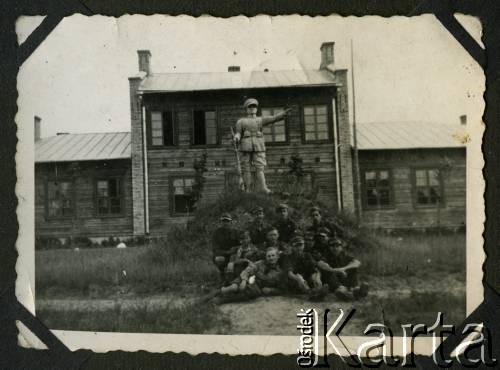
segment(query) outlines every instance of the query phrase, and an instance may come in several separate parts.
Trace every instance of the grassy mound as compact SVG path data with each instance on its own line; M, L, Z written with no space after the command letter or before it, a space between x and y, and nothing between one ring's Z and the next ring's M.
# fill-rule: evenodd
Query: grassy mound
M284 197L277 195L269 195L254 193L233 192L221 195L217 202L201 206L195 213L193 219L187 226L187 232L202 235L210 235L217 225L217 221L221 213L228 212L232 214L236 228L245 229L252 218L251 211L257 206L261 206L269 223L273 224L279 219L276 209L279 204L286 203L289 207L290 215L298 224L303 231L310 223L309 212L312 206L320 206L324 218L333 221L341 226L345 241L353 248L371 248L379 245L377 239L370 236L368 231L361 228L353 216L347 213L339 212L325 204L305 197Z
M264 210L265 216L270 225L276 222L278 217L276 209L281 202L289 205L290 215L299 225L303 231L310 222L309 217L309 211L312 206L319 206L323 211L323 217L340 225L343 231L343 238L353 250L363 250L376 248L380 245L377 239L373 237L371 233L361 228L351 215L343 213L339 213L325 205L304 197L290 197L286 199L278 195L269 195L254 193L244 193L236 190L235 192L221 194L216 202L203 204L194 212L193 217L185 226L179 226L172 228L166 238L153 243L153 259L185 260L191 257L195 259L209 256L211 252L211 235L218 226L218 219L222 213L227 212L231 214L233 218L234 226L239 229L244 230L252 220L251 210L257 206L261 206ZM154 255L156 251L161 255Z

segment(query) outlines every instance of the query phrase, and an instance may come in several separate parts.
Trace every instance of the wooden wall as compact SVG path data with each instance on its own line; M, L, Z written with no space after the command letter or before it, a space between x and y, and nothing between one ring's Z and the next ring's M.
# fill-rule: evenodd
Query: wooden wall
M362 223L367 226L375 228L424 228L438 226L457 228L464 226L466 221L466 155L465 148L449 149L392 150L371 150L359 151L360 171L362 176L365 169L389 169L392 174L393 208L369 210L364 207L361 213ZM443 168L447 170L441 172L442 179L443 203L440 208L434 206L424 207L415 205L413 187L414 182L412 170L423 167Z
M185 222L185 217L171 215L171 180L178 176L189 176L194 174L193 165L195 159L200 157L205 150L208 157L205 189L202 201L213 201L225 189L227 176L235 172L235 155L232 146L230 128L240 118L246 115L241 103L248 97L258 98L261 107L292 107L292 111L287 119L288 139L287 143L274 144L266 143L268 166L266 172L271 185L288 168L286 164L292 155L298 153L303 160L303 168L312 174L314 185L319 188L319 199L336 204L335 166L333 138L333 121L332 100L335 96L335 88L303 88L301 89L255 90L251 91L225 92L145 95L143 100L147 110L173 110L178 127L178 145L174 147L148 147L150 232L152 235L164 233L171 224ZM324 142L304 143L302 136L302 107L309 104L327 104L329 108L329 123L332 139ZM191 145L192 119L193 109L215 108L217 112L219 139L219 144L215 146L201 147Z
M35 236L66 237L72 236L93 237L116 237L129 236L133 235L132 208L132 187L130 165L130 160L116 160L112 161L81 162L61 163L37 163L35 167ZM95 182L97 177L102 178L110 175L121 177L123 186L123 214L116 216L103 216L97 214L95 203ZM46 211L46 181L58 180L73 180L74 192L75 213L74 217L58 218L48 218Z

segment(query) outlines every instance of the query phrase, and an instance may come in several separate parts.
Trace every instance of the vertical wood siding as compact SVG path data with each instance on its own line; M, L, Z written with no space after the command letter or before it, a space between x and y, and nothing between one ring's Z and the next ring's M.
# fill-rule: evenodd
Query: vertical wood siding
M319 190L319 200L336 205L335 161L331 107L331 102L335 95L335 90L330 88L307 88L303 89L289 89L224 92L145 95L143 100L148 110L162 109L175 111L176 122L178 129L178 146L165 148L148 147L150 231L151 235L164 234L170 225L186 222L186 217L171 214L172 206L171 181L176 178L194 176L193 164L195 159L200 157L206 151L208 168L203 196L203 202L214 201L226 189L226 177L234 172L236 162L231 140L230 127L235 125L236 121L246 115L242 105L245 98L254 97L258 99L261 107L291 107L292 111L287 118L288 142L276 144L266 143L268 165L266 172L271 186L277 177L288 169L287 164L292 155L297 153L302 157L304 170L314 173L314 184ZM311 104L326 104L329 108L329 122L331 140L306 144L303 139L303 129L302 106ZM192 145L191 140L193 121L193 110L202 108L217 110L219 145L203 147Z
M35 236L41 236L62 237L75 236L94 237L129 236L133 234L132 207L132 186L130 164L130 160L116 160L118 161L78 162L78 171L71 170L75 163L58 163L56 176L56 164L50 163L36 164L35 171ZM75 213L74 217L56 218L48 218L46 214L45 183L49 181L59 179L73 179ZM123 213L118 216L101 216L97 214L95 203L95 179L110 176L118 176L122 179L123 193Z
M459 148L457 149L431 149L409 150L383 150L363 151L359 152L361 175L365 170L374 169L389 169L392 174L393 207L386 209L362 209L362 223L367 226L375 228L422 228L438 226L456 228L464 226L466 221L466 172L465 149ZM415 205L413 188L414 184L413 174L415 169L422 168L445 168L448 162L449 170L441 171L443 190L443 203L439 210L436 206L425 207Z

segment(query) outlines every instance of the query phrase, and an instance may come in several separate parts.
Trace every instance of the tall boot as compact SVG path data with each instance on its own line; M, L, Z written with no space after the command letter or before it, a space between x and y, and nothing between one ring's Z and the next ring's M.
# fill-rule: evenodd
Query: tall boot
M252 188L252 175L251 171L247 170L249 171L244 171L243 176L245 187L245 191L246 193L250 193Z
M272 191L268 188L266 183L264 171L262 170L257 170L256 173L256 179L259 186L259 190L267 194L270 194Z

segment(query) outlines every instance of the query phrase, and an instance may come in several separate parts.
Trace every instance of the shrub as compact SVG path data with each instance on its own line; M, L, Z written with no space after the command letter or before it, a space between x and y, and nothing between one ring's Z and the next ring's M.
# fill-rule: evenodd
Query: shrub
M71 241L71 247L85 248L89 248L93 246L94 246L94 244L89 238L85 237L73 237Z
M58 238L50 237L40 237L40 236L35 238L35 249L38 250L59 249L60 249L64 247L64 243Z
M187 248L206 247L210 242L210 236L218 224L218 217L225 212L231 213L236 228L244 229L252 219L251 210L257 206L262 206L267 219L271 224L277 221L276 209L279 204L285 202L290 206L290 216L297 221L302 230L309 224L309 211L312 206L319 206L322 210L324 218L334 221L341 226L346 241L355 249L371 249L379 247L380 243L373 233L361 228L352 215L337 212L333 206L329 206L321 202L299 196L290 196L285 200L279 195L268 195L256 193L246 193L239 191L228 193L223 193L215 203L201 205L194 213L193 217L188 223L186 228L173 228L168 236L168 241L183 245Z

